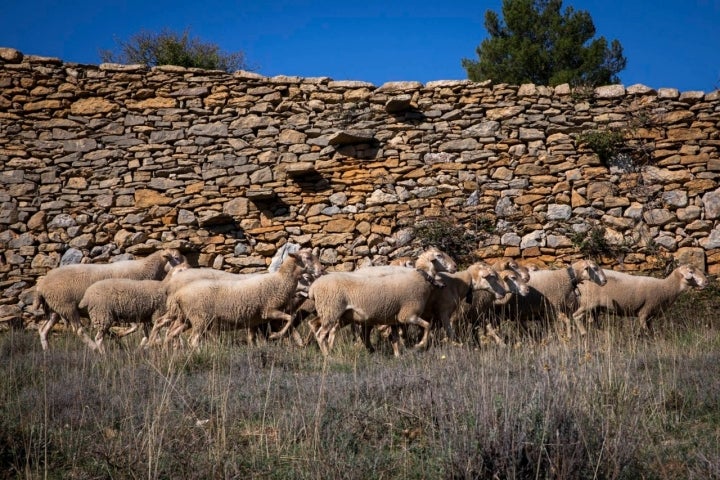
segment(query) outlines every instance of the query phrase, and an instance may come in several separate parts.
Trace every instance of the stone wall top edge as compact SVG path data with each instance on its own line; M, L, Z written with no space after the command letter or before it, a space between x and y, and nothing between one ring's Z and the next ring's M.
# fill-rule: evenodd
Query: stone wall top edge
M271 84L326 84L335 88L366 88L380 92L395 93L406 91L460 87L485 87L493 90L508 89L523 93L523 96L565 96L571 94L574 89L567 84L552 87L530 84L515 85L504 83L494 83L490 80L475 82L468 79L435 80L424 83L416 81L391 81L378 86L370 82L355 80L335 80L329 77L306 77L285 75L267 76L252 71L242 70L227 72L220 70L209 70L168 65L149 67L137 64L102 63L98 65L68 62L56 57L25 54L14 48L0 46L0 69L20 70L44 65L58 67L104 71L111 75L117 73L149 73L157 71L169 74L199 73L219 77L226 76L240 79L265 81ZM626 87L621 84L604 85L593 88L593 95L599 98L611 98L634 97L640 95L656 95L662 98L701 101L717 101L720 97L720 88L710 92L698 90L681 91L670 87L654 88L638 83Z

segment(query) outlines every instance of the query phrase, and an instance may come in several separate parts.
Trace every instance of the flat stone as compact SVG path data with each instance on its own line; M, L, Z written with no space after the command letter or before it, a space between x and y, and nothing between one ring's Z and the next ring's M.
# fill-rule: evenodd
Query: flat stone
M486 112L486 118L490 120L498 121L507 119L512 118L518 115L524 111L526 107L520 106L513 106L509 107L505 107L501 108L491 109Z
M171 203L172 199L169 197L154 190L144 189L135 190L134 196L134 200L136 208L147 208L158 205L167 205Z
M13 63L13 64L22 62L23 58L23 54L19 51L13 48L2 47L4 48L0 48L0 60L9 63Z
M216 123L204 124L196 124L192 126L188 129L188 134L193 135L213 137L226 137L228 134L228 127L225 123L217 122Z
M610 85L598 87L594 90L595 95L599 98L612 98L621 97L625 95L626 91L623 85L616 84L614 85Z
M259 200L265 200L273 198L276 196L276 192L272 189L268 188L251 188L245 191L245 195L247 198L254 201Z
M459 152L476 150L480 148L479 142L473 138L464 138L466 139L453 140L440 144L439 148L440 152Z
M385 111L390 114L402 112L407 110L411 107L412 96L408 94L403 94L401 95L397 95L389 98L385 104Z
M344 130L331 134L328 138L328 144L335 146L347 145L365 143L373 143L375 140L373 131L369 130Z
M314 162L295 162L287 164L286 171L289 175L297 175L297 176L310 173L315 171L315 166Z
M661 226L666 224L672 221L676 220L676 216L671 212L665 209L651 209L643 212L643 218L648 225L655 226Z
M108 113L119 110L121 106L104 98L92 97L79 100L70 105L71 113L75 115L90 115Z
M572 214L572 208L570 205L560 204L549 204L547 211L547 216L548 220L567 220L571 218Z

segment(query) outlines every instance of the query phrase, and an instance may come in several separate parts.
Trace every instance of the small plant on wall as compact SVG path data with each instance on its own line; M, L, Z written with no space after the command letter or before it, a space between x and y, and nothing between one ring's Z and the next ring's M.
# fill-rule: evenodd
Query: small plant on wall
M420 220L414 228L415 237L425 249L430 246L435 246L454 258L462 265L469 264L474 261L473 253L478 246L480 236L476 231L469 229L458 223L451 217L433 217ZM483 222L481 228L488 232L491 227L490 222Z
M604 165L608 165L613 158L619 155L624 144L624 134L616 130L592 130L581 133L578 137L578 141L582 144L584 144L598 156L600 160Z
M578 232L573 235L571 239L573 245L585 256L597 260L604 256L609 257L615 256L620 252L618 248L610 244L607 239L605 227L601 226L593 226L590 230L583 232Z
M651 162L655 147L653 141L637 135L640 130L652 129L654 124L652 117L644 111L638 111L630 114L630 118L625 127L589 130L579 134L577 138L578 143L584 145L595 153L603 164L608 167L613 166L617 167L624 171L633 171Z

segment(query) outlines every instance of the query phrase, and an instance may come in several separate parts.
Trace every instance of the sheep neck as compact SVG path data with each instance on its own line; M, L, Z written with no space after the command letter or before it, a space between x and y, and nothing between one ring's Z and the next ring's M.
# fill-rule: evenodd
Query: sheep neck
M573 267L572 266L568 266L567 268L567 272L573 289L576 289L578 285L580 282L577 276Z
M432 276L424 270L420 269L416 269L416 271L420 273L424 280L434 286L437 286L436 280L435 280L433 276Z

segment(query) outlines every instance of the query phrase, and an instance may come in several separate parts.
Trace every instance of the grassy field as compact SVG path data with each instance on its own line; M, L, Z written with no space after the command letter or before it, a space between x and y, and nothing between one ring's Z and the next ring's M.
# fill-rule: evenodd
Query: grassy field
M685 295L646 338L636 336L628 319L611 318L589 329L588 336L563 342L550 335L536 340L512 331L506 348L467 339L463 346L441 344L394 359L386 347L371 355L345 335L327 360L312 345L304 349L282 342L251 347L228 338L206 342L199 350L136 352L132 338L125 349L112 343L105 358L88 351L69 333L53 337L50 352L42 351L35 331L7 331L0 334L0 478L90 479L95 478L180 478L375 479L410 478L697 479L720 478L720 322L715 316L720 299L715 287Z

